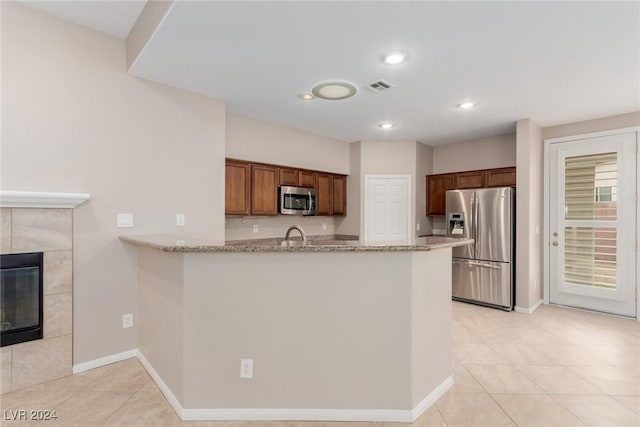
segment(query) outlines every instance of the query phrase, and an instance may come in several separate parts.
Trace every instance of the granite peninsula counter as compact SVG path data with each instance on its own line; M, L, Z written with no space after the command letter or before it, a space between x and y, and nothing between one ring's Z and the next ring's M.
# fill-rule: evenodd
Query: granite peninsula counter
M138 291L137 325L139 358L183 420L307 420L412 422L452 385L451 324L451 247L472 243L468 240L424 236L406 245L371 245L337 239L312 241L306 246L280 247L280 240L218 243L164 235L120 236L121 240L137 247ZM240 359L253 359L253 379L240 379Z

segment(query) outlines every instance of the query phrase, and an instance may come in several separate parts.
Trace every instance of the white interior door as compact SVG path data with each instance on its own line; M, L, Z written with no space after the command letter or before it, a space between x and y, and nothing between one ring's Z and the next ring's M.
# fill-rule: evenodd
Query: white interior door
M365 240L369 242L405 242L409 241L410 213L410 175L366 175L365 180Z
M627 316L636 317L636 199L636 132L552 143L549 148L549 275L549 302Z

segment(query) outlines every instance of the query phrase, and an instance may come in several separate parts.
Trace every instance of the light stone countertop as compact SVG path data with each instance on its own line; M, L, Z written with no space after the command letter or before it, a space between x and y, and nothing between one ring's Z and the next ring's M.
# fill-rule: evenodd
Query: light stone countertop
M467 245L473 243L473 239L455 238L440 236L432 236L418 237L409 243L403 242L399 244L394 242L374 244L356 240L345 240L339 236L323 236L324 240L318 236L314 236L303 246L301 241L297 240L292 241L290 246L282 246L283 239L269 239L223 242L217 242L170 235L121 235L119 240L139 246L152 248L166 252L193 253L210 253L220 252L227 253L232 252L239 253L262 252L400 252L423 251Z

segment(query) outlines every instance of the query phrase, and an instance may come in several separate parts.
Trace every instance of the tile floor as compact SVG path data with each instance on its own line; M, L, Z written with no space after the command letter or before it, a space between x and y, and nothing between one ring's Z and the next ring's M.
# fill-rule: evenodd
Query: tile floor
M411 427L442 426L537 426L541 427L564 426L616 427L640 425L640 322L603 315L543 305L532 315L509 313L477 306L453 302L453 341L455 385ZM0 396L1 425L138 426L255 427L409 427L410 424L305 422L181 422L137 360L125 361ZM34 421L30 422L7 420L16 409L56 409L57 422Z

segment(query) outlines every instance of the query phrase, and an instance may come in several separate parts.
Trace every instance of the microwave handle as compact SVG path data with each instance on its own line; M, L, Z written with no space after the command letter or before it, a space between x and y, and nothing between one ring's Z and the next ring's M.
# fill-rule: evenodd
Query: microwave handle
M312 205L313 201L312 199L312 195L310 191L308 191L309 203L309 208L307 214L308 215L310 215L312 211L313 207Z

